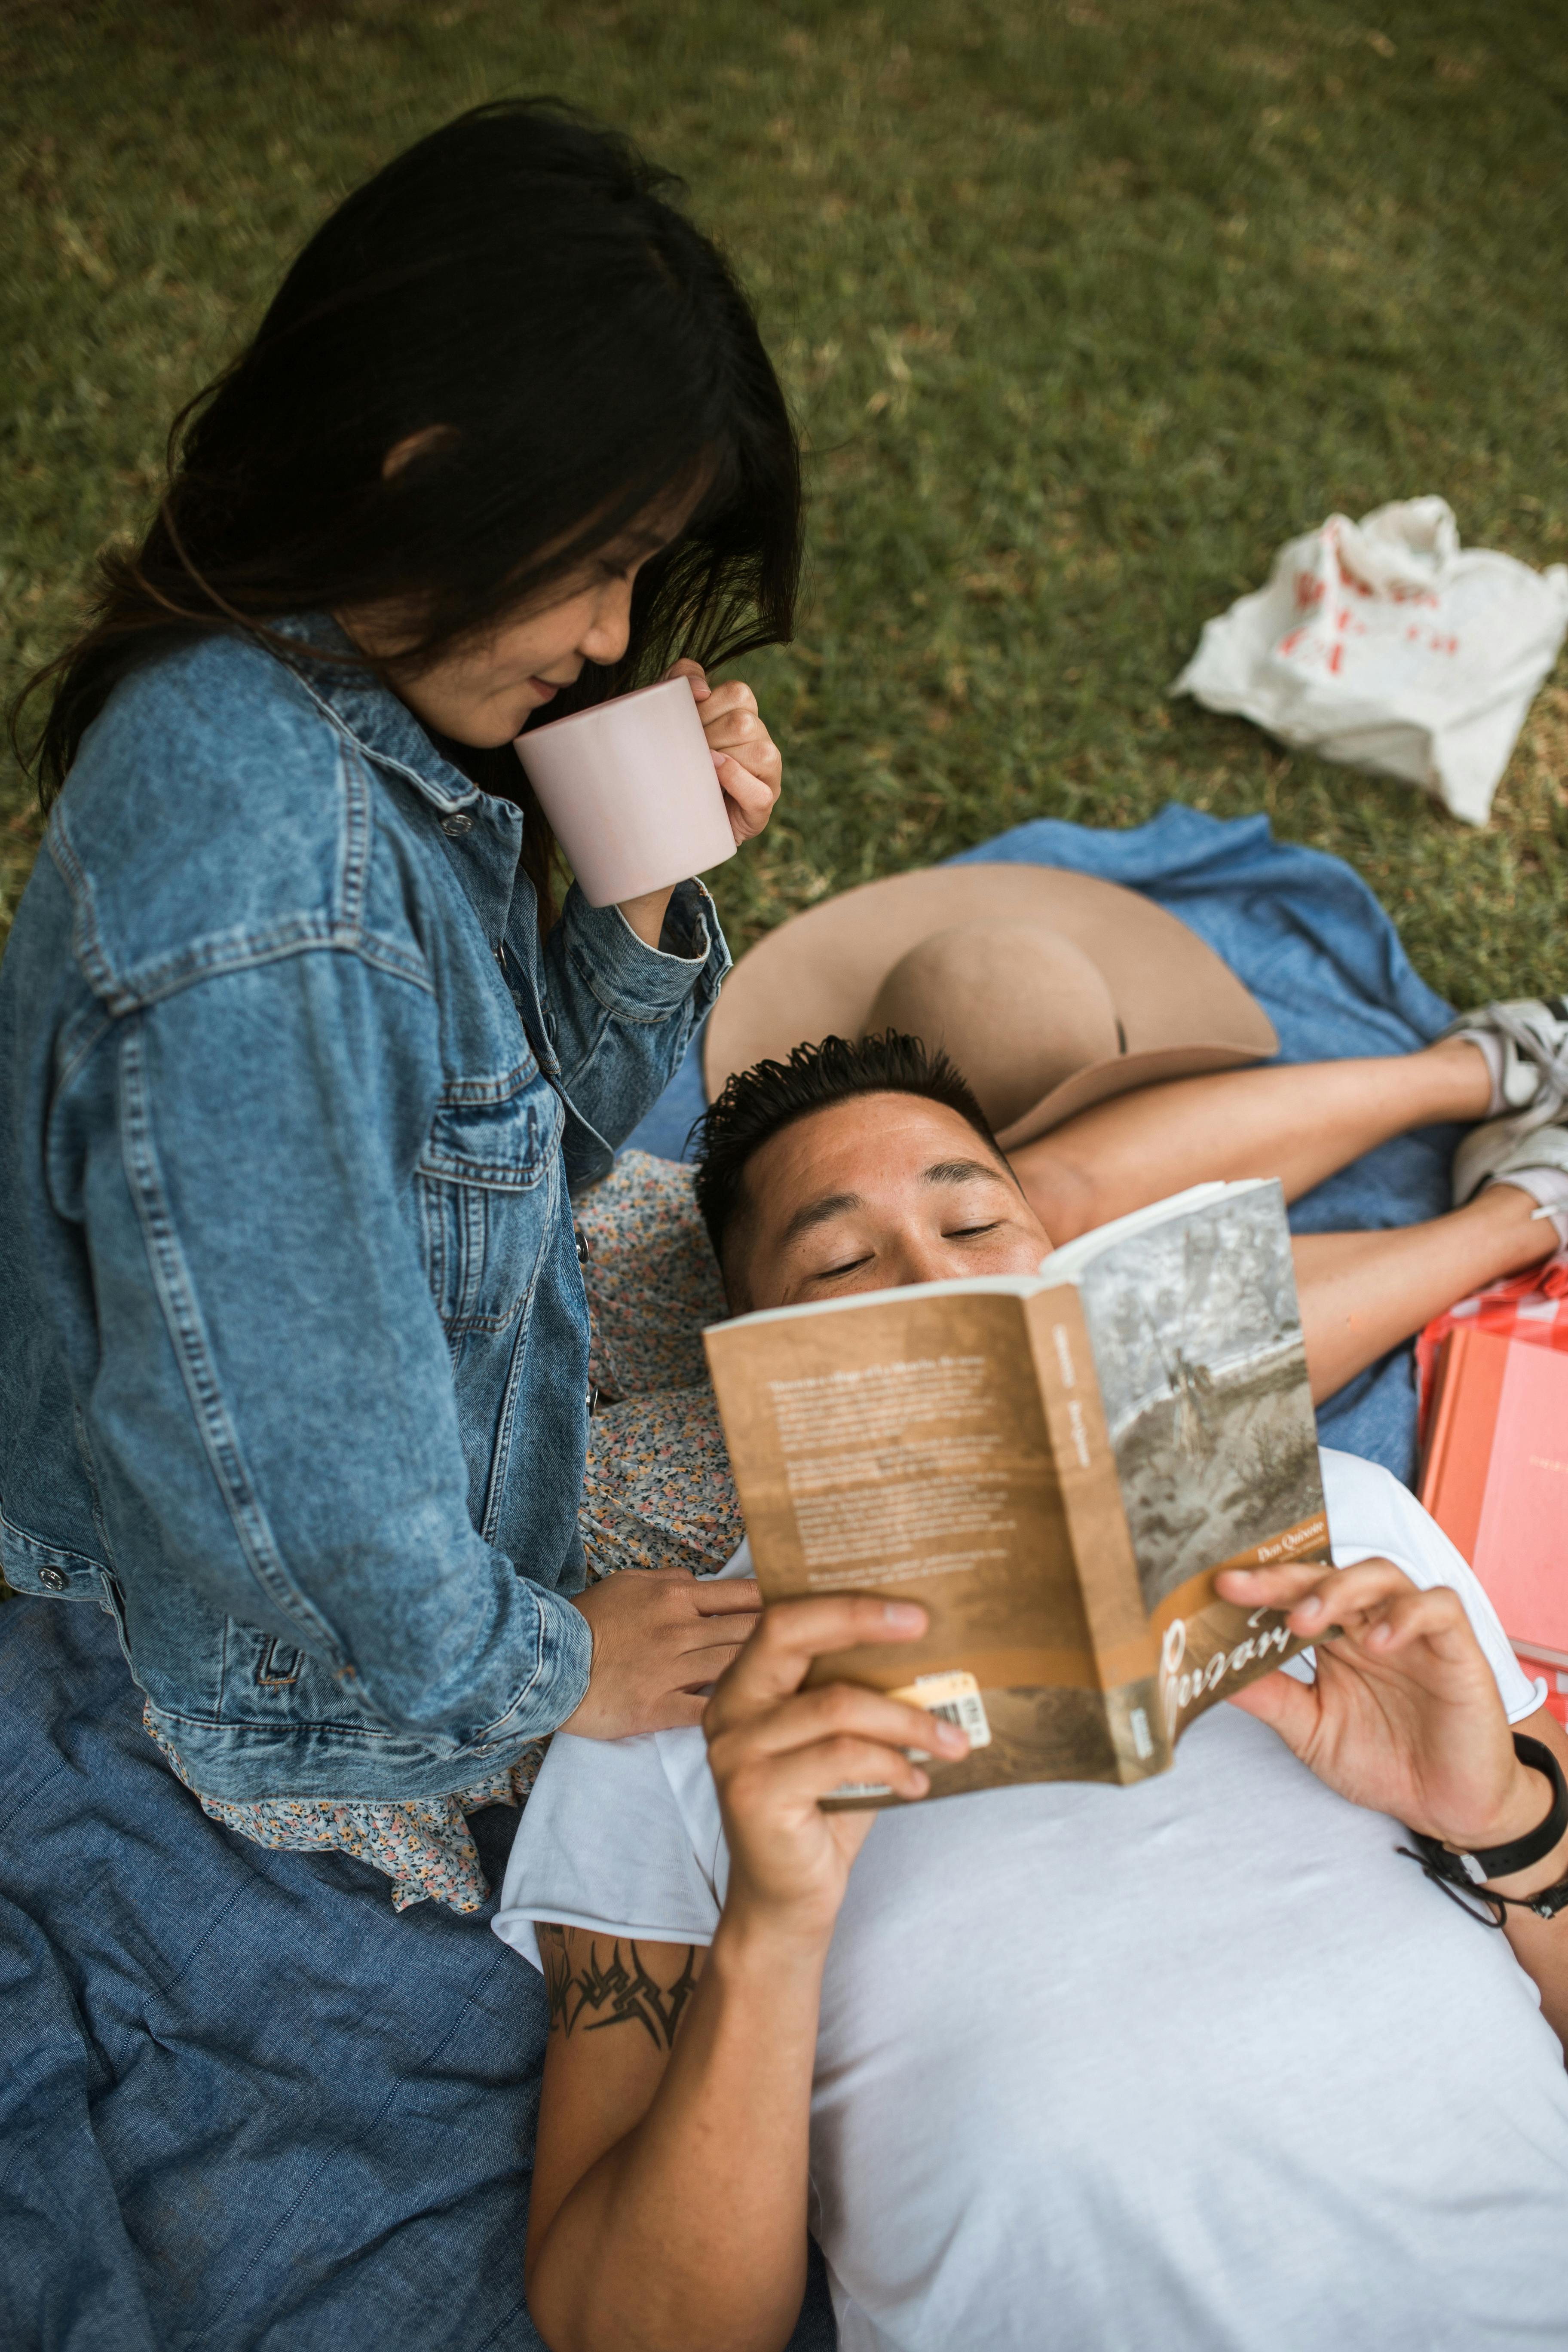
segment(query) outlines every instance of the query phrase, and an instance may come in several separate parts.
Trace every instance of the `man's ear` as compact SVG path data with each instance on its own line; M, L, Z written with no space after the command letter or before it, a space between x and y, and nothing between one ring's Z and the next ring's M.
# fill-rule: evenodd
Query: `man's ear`
M743 1267L731 1263L731 1253L727 1250L720 1268L726 1303L731 1318L752 1312L752 1304L744 1277Z
M752 1311L749 1276L752 1220L742 1204L732 1213L722 1238L718 1263L727 1307L732 1318Z

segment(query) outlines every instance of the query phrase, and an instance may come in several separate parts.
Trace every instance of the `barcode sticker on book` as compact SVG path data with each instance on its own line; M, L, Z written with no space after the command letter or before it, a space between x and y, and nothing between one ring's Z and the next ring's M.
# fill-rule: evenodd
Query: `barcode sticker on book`
M922 1708L957 1726L967 1734L972 1750L990 1745L992 1735L976 1677L965 1671L956 1670L928 1674L889 1694L893 1697ZM916 1761L931 1760L924 1751L908 1751Z
M889 1696L922 1708L961 1727L968 1736L972 1750L991 1745L992 1734L977 1681L972 1674L959 1669L928 1674L889 1693ZM844 1782L829 1792L831 1801L853 1801L890 1797L894 1792L886 1784ZM912 1747L905 1751L911 1761L924 1765L933 1760L929 1751Z

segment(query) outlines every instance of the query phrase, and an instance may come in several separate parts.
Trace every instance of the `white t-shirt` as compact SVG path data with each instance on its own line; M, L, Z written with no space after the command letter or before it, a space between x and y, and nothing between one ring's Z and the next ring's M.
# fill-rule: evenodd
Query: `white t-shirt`
M813 2223L827 2258L844 2352L1443 2352L1568 2345L1568 2074L1532 1985L1501 1936L1478 1926L1396 1853L1400 1826L1332 1795L1263 1724L1222 1704L1185 1733L1171 1772L1132 1789L1059 1783L978 1793L881 1814L855 1865L826 1964L811 2112ZM537 1966L537 1918L672 1943L709 1943L724 1897L726 1850L700 1732L679 1731L610 1743L557 1736L523 1816L494 1926ZM1386 1555L1419 1583L1458 1590L1515 1721L1540 1704L1468 1568L1405 1490L1377 1466L1325 1452L1322 1471L1338 1566Z

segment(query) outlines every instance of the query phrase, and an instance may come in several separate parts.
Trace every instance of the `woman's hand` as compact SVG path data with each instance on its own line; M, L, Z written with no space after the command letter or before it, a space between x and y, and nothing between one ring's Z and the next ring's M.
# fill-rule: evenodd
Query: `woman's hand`
M710 688L700 665L683 657L667 675L689 677L727 804L735 840L741 844L766 827L782 788L782 758L759 715L756 698L749 687L736 680Z
M894 1643L916 1639L926 1630L926 1611L915 1604L844 1598L781 1602L765 1610L739 1659L723 1676L708 1705L704 1726L731 1862L724 1916L731 1932L759 1923L811 1939L826 1939L840 1906L849 1869L872 1823L870 1810L826 1812L817 1801L846 1781L887 1785L899 1796L917 1800L929 1790L929 1778L904 1752L912 1748L955 1759L968 1752L966 1735L927 1711L858 1685L840 1684L805 1691L800 1686L815 1656L865 1643Z
M1325 1784L1353 1803L1390 1814L1408 1828L1463 1851L1505 1844L1539 1825L1551 1801L1545 1780L1518 1760L1494 1676L1458 1595L1446 1586L1422 1590L1386 1559L1336 1571L1311 1564L1224 1573L1215 1581L1221 1597L1246 1606L1287 1610L1289 1629L1315 1646L1316 1683L1309 1686L1279 1671L1232 1695L1229 1703L1269 1724Z
M594 1633L589 1689L575 1712L559 1727L583 1738L613 1738L700 1723L710 1688L736 1659L760 1612L758 1588L750 1579L697 1579L683 1570L626 1570L592 1585L574 1601Z
M689 677L724 797L732 832L739 845L765 829L781 792L782 757L761 719L752 689L737 680L710 688L700 664L683 656L665 676ZM629 926L647 945L658 949L672 890L667 887L619 905Z

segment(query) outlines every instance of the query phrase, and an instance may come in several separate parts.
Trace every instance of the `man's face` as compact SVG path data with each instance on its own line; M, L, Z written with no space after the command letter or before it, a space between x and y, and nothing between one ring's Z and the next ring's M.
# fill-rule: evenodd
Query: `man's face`
M1033 1274L1052 1244L1005 1168L959 1113L915 1096L884 1093L857 1097L796 1120L755 1153L746 1168L742 1208L726 1242L726 1276L736 1312L802 1303L868 1290L986 1274Z

